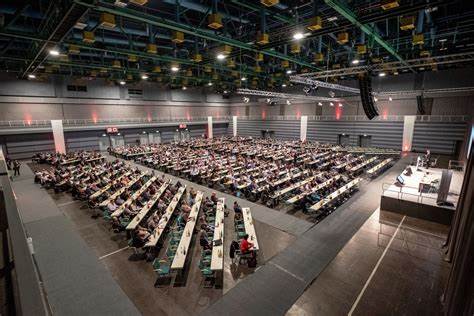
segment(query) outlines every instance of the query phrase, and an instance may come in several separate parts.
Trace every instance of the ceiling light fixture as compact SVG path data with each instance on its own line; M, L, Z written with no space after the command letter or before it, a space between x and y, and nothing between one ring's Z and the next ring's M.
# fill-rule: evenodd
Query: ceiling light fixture
M60 53L59 52L57 49L51 49L49 52L50 55L55 56L59 56Z
M343 104L342 103L338 103L339 108L340 107L343 107Z
M182 90L187 90L187 88L188 87L184 86L183 85Z
M292 74L292 69L291 71L290 69L286 71L286 74Z
M288 86L284 83L282 85L283 88Z
M355 65L359 64L360 62L360 60L358 59L354 59L353 61L352 59L352 64Z
M333 102L330 102L330 106L334 106Z
M375 103L376 102L378 101L378 98L376 97L373 98Z
M140 77L144 80L145 80L149 78L146 74L145 74Z
M318 102L318 106L321 106L324 105L320 102Z
M293 39L298 40L302 39L303 37L304 39L304 34L300 32L296 32L295 34L294 32Z
M208 86L212 86L213 84L214 83L210 82L209 81Z
M28 74L28 78L33 79L35 79L37 77L33 74Z
M392 97L389 97L388 99L390 102L393 101Z
M120 86L121 85L125 85L126 83L126 82L122 80L123 81L119 81Z
M175 72L179 71L179 67L177 66L172 66L171 69L171 71Z
M224 54L220 53L217 55L217 59L220 60L224 60L226 57Z
M248 79L246 77L242 77L241 80L242 81L246 81Z
M386 75L386 73L385 72L381 72L377 75L380 77L385 77Z

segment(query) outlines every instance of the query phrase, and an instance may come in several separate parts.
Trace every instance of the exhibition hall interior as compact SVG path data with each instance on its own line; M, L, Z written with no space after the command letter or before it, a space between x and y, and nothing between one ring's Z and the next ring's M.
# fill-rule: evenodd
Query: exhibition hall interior
M323 315L474 315L474 233L472 149L474 138L474 1L467 0L1 0L0 11L0 315L273 315L296 316Z

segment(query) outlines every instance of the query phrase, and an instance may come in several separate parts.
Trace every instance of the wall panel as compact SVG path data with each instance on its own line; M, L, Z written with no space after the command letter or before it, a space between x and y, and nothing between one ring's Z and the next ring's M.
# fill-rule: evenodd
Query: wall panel
M464 122L452 122L448 123L434 122L428 122L416 121L415 126L413 140L413 150L423 152L430 148L432 153L445 154L451 155L455 154L456 148L456 142L460 142L460 146L465 138L468 125Z

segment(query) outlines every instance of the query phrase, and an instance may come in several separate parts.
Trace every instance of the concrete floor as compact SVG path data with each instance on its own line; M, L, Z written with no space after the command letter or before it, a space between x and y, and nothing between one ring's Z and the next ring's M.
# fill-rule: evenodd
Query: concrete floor
M406 314L437 315L441 310L439 299L449 271L449 264L442 261L443 251L441 247L447 233L447 227L418 220L392 213L366 210L368 219L361 227L357 226L351 236L306 289L293 300L286 312L287 315L345 315L349 314L392 315ZM260 268L254 269L232 265L227 253L225 258L224 283L223 289L204 289L201 284L202 278L197 267L200 255L197 238L193 241L191 263L185 287L166 286L162 288L152 287L156 279L150 262L135 260L132 252L127 247L125 234L116 234L109 230L108 224L101 219L95 220L90 217L90 210L81 202L73 201L68 193L51 194L56 204L108 270L121 288L142 314L175 315L197 314L205 311L223 298L240 283L248 285L247 278L253 274L253 280L259 279ZM224 194L217 194L225 197L228 206L236 199L243 206L249 205L255 213L255 225L262 251L259 258L259 266L282 271L282 262L277 258L282 252L293 249L292 245L300 239L313 243L318 243L314 238L325 226L332 227L334 223L349 220L352 212L358 212L368 206L378 205L379 194L372 194L386 178L393 178L393 170L380 179L364 185L364 189L321 223L315 226L305 220L243 200ZM232 229L226 229L225 242L227 248L234 237ZM209 195L210 189L185 181L186 185L191 185ZM233 213L225 219L225 227L232 227ZM293 289L289 287L277 289L282 294ZM267 288L269 296L274 289ZM232 314L229 309L224 314Z
M110 225L101 218L97 219L90 218L92 213L85 202L73 200L69 193L55 193L50 189L48 192L58 207L69 220L73 223L76 230L109 271L118 284L143 315L190 315L202 312L216 301L226 292L256 270L243 265L232 263L227 251L230 246L231 241L237 239L233 226L234 214L230 203L225 201L230 209L229 216L225 218L225 235L224 240L225 248L224 257L223 288L204 288L202 282L203 278L198 267L201 252L197 236L192 240L191 250L192 254L189 269L186 273L186 283L181 286L167 285L163 287L155 288L154 284L157 278L151 263L137 257L127 245L128 240L125 233L115 233L110 229ZM260 247L257 269L267 261L286 247L296 238L292 235L255 219L255 226ZM159 258L163 257L167 247L163 247L158 254ZM49 166L30 164L33 169L48 167Z
M326 268L287 312L286 316L326 315L442 315L442 308L440 298L449 273L450 265L443 261L444 252L442 247L448 232L448 227L442 225L408 217L398 214L377 210L373 214Z

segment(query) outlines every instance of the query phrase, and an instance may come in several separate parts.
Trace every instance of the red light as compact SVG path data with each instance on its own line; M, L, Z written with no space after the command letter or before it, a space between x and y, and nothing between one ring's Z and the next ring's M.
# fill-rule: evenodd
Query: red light
M152 120L151 115L148 111L147 116L148 123L149 122L153 121Z
M301 112L299 108L297 108L296 113L297 118L300 119L301 116Z
M342 107L335 107L335 112L336 120L340 120L342 113Z
M27 120L27 124L30 125L31 125L31 120Z
M191 121L191 117L188 109L186 112L186 117L188 121Z
M383 111L383 119L386 120L387 120L388 116L388 111L389 110L385 109Z
M262 110L261 117L262 115L262 119L266 119L266 111L264 110Z
M97 123L98 119L97 113L94 111L92 113L92 119L94 123Z

